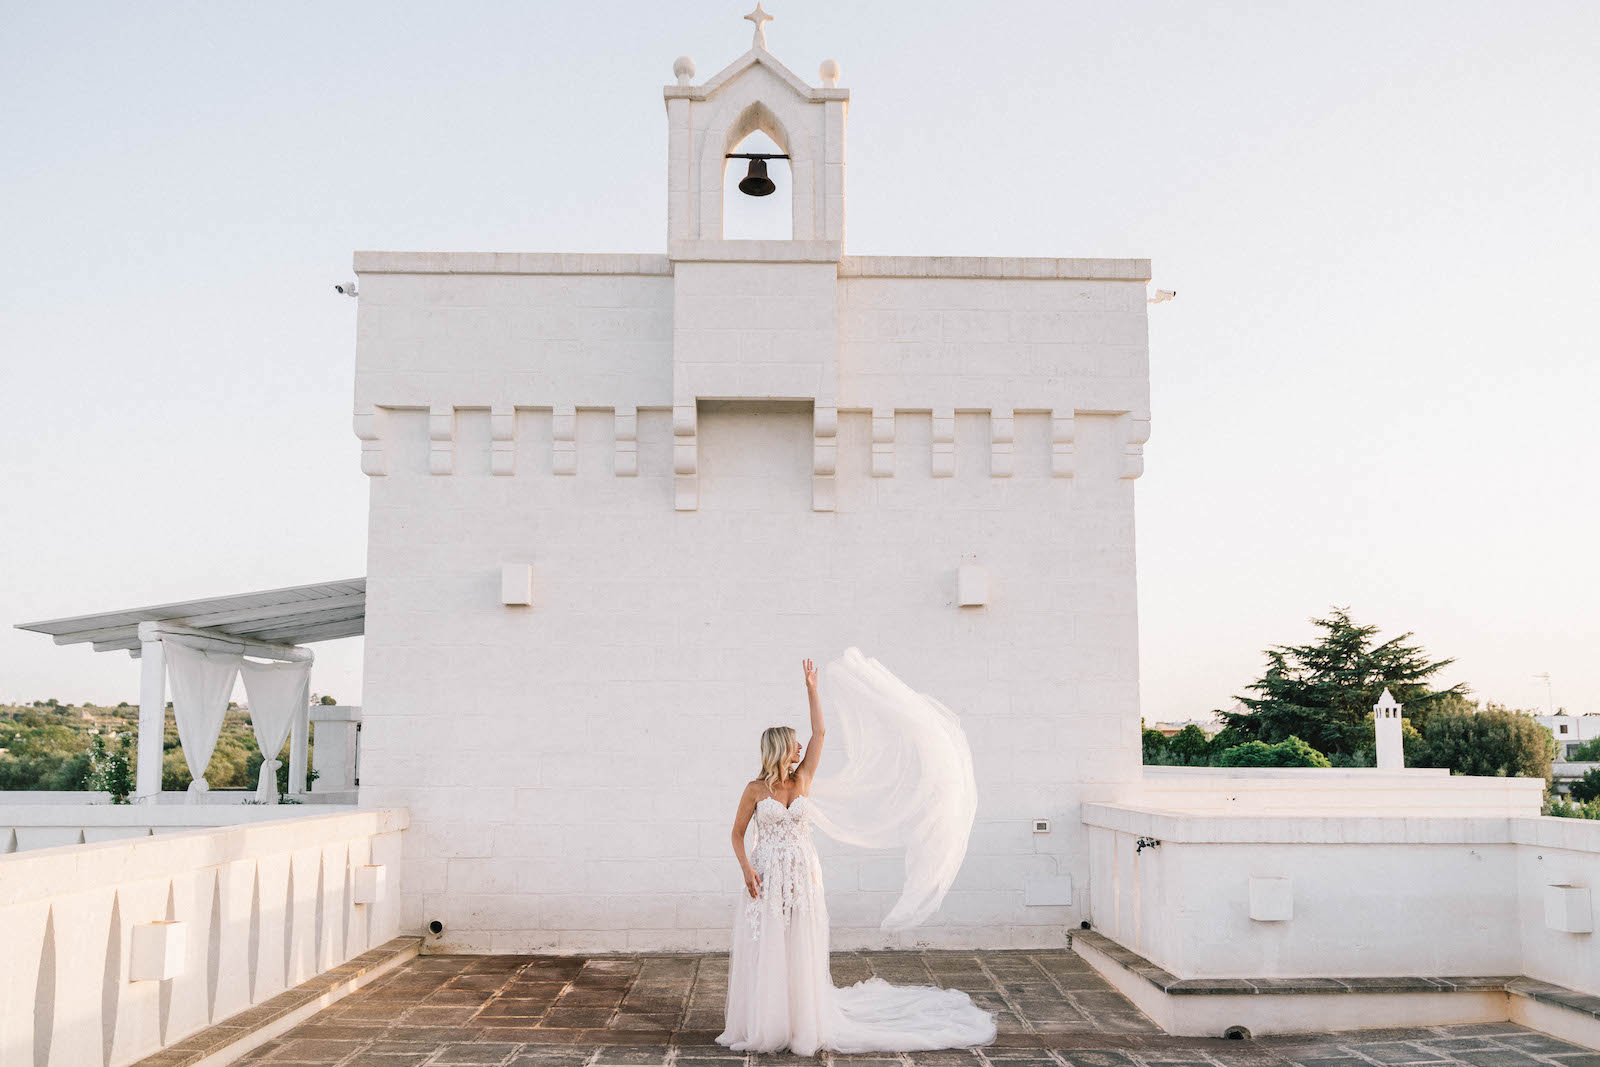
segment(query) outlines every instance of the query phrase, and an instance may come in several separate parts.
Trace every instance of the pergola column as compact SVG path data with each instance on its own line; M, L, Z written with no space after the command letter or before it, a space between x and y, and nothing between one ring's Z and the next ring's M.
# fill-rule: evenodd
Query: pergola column
M147 640L141 632L141 670L135 799L136 803L153 803L161 791L164 736L166 713L166 672L164 644L158 635Z
M291 727L288 769L288 783L287 794L291 796L302 795L307 792L306 777L308 769L309 707L303 703L297 710Z

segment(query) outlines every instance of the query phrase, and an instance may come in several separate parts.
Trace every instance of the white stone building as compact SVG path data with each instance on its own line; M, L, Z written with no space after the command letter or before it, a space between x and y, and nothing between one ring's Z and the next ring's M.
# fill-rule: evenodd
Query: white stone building
M1557 760L1570 760L1576 751L1585 743L1600 737L1600 714L1569 715L1564 709L1558 709L1557 714L1532 716L1539 724L1550 730L1557 743Z
M128 1065L161 1048L164 1063L226 1063L421 952L723 949L741 884L728 839L736 797L755 770L757 732L773 723L805 724L800 659L827 661L852 643L959 712L971 741L981 800L966 863L938 915L900 943L998 947L1070 944L1168 1034L1210 1035L1513 1021L1600 1048L1600 954L1595 951L1600 822L1542 817L1543 779L1476 778L1402 767L1395 705L1394 758L1373 769L1140 768L1133 497L1149 427L1145 260L865 258L844 253L846 92L831 61L811 88L768 54L759 26L753 49L702 85L684 59L670 88L666 255L360 253L355 426L370 487L368 575L18 625L141 661L141 773L131 807L0 795L0 1063ZM313 642L366 634L365 708L292 708L288 778L301 783L313 723L318 786L289 808L220 803L214 792L163 793L159 771L169 672L176 706L202 713L167 644L308 664ZM760 130L788 157L789 241L723 239L725 160ZM824 852L834 948L893 944L877 927L900 885L897 855ZM216 730L181 741L203 769Z
M760 729L805 720L801 657L827 661L852 643L963 715L982 796L967 863L936 921L915 936L940 945L1058 944L1086 913L1087 853L1078 804L1135 779L1140 762L1133 503L1149 430L1145 260L859 257L845 253L845 128L850 98L830 60L813 87L773 58L759 33L753 49L701 84L685 58L664 93L668 126L666 255L360 252L355 425L371 480L362 803L408 807L404 921L444 923L441 947L472 951L723 947L740 881L728 834L741 786L755 774ZM790 157L792 240L723 239L725 157L758 130ZM877 927L899 884L898 858L834 853L825 869L838 945L886 944ZM974 588L957 597L961 565Z

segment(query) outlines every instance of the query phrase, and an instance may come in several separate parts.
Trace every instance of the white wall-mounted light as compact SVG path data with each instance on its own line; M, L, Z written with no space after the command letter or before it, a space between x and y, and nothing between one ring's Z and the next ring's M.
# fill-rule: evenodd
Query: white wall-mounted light
M1250 877L1249 882L1249 916L1253 921L1270 922L1288 921L1293 917L1293 906L1292 879L1285 877Z
M520 605L524 606L533 604L533 584L532 565L528 563L503 562L501 568L501 587L502 603L506 605Z
M962 607L987 605L989 597L989 577L985 568L975 563L963 563L958 567L957 578L957 605Z
M136 924L132 928L129 971L129 981L161 981L176 977L183 973L186 942L185 924L180 921L158 921Z
M360 905L370 905L378 902L382 897L386 881L384 865L369 865L355 866L353 878L353 903Z
M1545 886L1545 925L1550 930L1571 933L1590 933L1593 929L1593 914L1590 889L1586 887L1563 884Z

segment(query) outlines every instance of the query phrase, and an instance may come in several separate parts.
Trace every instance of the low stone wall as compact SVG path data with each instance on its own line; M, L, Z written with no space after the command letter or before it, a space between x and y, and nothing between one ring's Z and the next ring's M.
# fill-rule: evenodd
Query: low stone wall
M1467 816L1340 813L1225 814L1214 810L1162 809L1149 797L1143 804L1087 804L1082 811L1089 837L1093 927L1181 978L1487 975L1524 975L1590 993L1600 993L1600 957L1593 943L1594 904L1591 889L1600 879L1600 823L1529 816Z
M0 1063L50 1067L117 1066L131 1063L328 970L396 936L400 838L409 818L402 808L285 817L286 810L265 808L242 824L0 855L0 929L5 931L0 960ZM78 809L78 813L134 813L141 809ZM142 809L151 818L176 809Z
M1456 776L1443 769L1409 768L1400 770L1309 768L1197 768L1145 766L1140 784L1129 791L1126 801L1136 806L1199 812L1278 814L1367 813L1380 815L1531 816L1540 812L1544 790L1543 779L1500 777Z
M0 854L115 840L143 838L161 834L224 826L244 825L325 814L327 806L287 805L247 805L235 803L114 805L94 802L13 803L14 793L0 794Z

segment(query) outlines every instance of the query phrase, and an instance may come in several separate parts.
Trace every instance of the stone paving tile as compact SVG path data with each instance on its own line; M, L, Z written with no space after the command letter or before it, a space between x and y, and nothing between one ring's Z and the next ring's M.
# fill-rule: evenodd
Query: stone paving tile
M726 956L488 957L424 956L385 976L238 1061L245 1064L327 1067L814 1067L1087 1067L1600 1067L1600 1055L1507 1022L1282 1036L1243 1041L1167 1036L1078 957L1068 952L865 952L836 954L832 965L835 982L842 985L876 976L895 983L933 984L966 990L982 1006L997 1013L997 1040L981 1049L806 1058L786 1053L742 1055L714 1043L722 1028L728 970Z
M1504 1036L1499 1039L1501 1043L1526 1052L1550 1056L1581 1054L1589 1054L1590 1050L1541 1033L1528 1033Z
M1381 1064L1403 1064L1428 1063L1451 1060L1451 1056L1436 1047L1425 1048L1417 1044L1403 1042L1379 1043L1364 1043L1361 1047L1362 1055Z
M1464 1051L1453 1054L1455 1059L1479 1067L1538 1067L1542 1062L1533 1056L1513 1048L1504 1048L1475 1051Z

